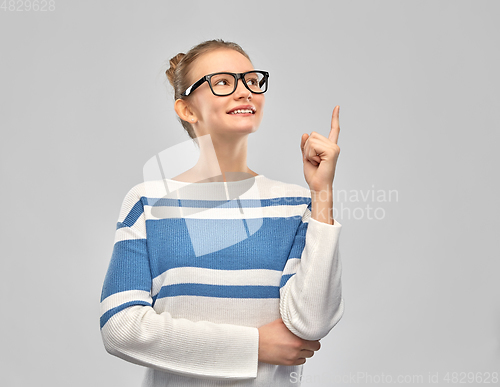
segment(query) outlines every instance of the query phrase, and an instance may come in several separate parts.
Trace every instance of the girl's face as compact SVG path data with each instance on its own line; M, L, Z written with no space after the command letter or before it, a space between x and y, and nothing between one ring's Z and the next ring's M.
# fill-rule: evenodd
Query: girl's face
M192 93L186 100L195 116L196 121L195 130L198 136L202 136L206 134L247 134L257 131L263 116L263 108L265 99L264 94L254 94L247 89L240 78L237 88L233 94L226 96L215 96L212 92L209 85L206 81ZM194 83L207 74L222 72L243 73L254 69L252 64L245 56L234 50L228 49L219 49L205 54L198 58L189 72L190 84ZM251 114L229 114L236 108L254 108L255 112Z

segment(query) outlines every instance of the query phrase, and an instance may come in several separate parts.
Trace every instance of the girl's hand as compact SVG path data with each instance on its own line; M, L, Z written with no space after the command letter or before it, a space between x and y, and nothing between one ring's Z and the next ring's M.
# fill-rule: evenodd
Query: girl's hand
M304 132L301 139L301 145L304 167L304 175L311 191L320 191L332 188L336 165L340 150L337 143L340 130L339 121L339 112L340 106L336 106L332 114L331 129L327 138L316 132L311 132L311 136Z
M320 350L320 345L319 340L315 341L304 340L295 335L286 327L281 318L276 320L259 328L259 346L258 361L276 365L287 365L287 366L304 364L306 360L314 355L314 351Z

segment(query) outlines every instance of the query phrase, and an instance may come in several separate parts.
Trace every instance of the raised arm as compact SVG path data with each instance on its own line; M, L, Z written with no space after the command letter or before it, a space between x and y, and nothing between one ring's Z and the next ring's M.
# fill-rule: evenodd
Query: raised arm
M153 308L153 298L151 297L152 279L148 256L144 210L140 192L137 185L129 191L123 202L117 227L113 252L102 290L100 327L105 348L111 354L133 363L160 370L200 378L213 378L244 379L257 377L259 335L257 328L227 324L218 324L207 321L194 322L183 318L173 318L169 312L158 314Z
M314 131L310 135L303 133L301 140L301 148L304 167L304 175L310 189L309 195L312 199L302 217L282 278L280 290L280 310L283 321L290 331L304 339L314 340L324 337L338 322L342 316L344 307L341 291L341 264L339 254L339 238L342 225L333 219L333 182L340 149L337 144L340 130L339 119L340 106L336 105L332 113L331 127L328 138ZM314 216L311 218L311 208Z

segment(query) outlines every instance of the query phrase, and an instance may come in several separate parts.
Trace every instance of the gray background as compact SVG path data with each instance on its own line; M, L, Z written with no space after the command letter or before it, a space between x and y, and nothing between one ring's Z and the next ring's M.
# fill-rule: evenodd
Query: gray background
M476 377L500 371L499 252L498 155L499 131L499 1L249 1L56 1L54 12L0 10L0 60L2 248L2 333L1 384L5 386L139 386L144 369L105 353L99 330L99 303L101 287L111 255L119 208L126 192L142 180L142 165L155 154L189 139L174 115L172 95L164 76L166 60L202 41L216 37L238 42L252 57L255 67L271 72L263 124L249 139L248 167L270 178L305 186L300 149L301 134L314 131L327 136L333 107L340 104L340 153L334 187L337 192L398 191L391 201L336 199L335 204L355 211L336 218L343 226L341 241L345 311L343 319L322 342L323 348L306 362L303 386L386 384L403 374L410 385L444 385L446 373L476 373L472 379L460 379L470 385L482 385ZM378 209L379 219L368 219L366 205Z

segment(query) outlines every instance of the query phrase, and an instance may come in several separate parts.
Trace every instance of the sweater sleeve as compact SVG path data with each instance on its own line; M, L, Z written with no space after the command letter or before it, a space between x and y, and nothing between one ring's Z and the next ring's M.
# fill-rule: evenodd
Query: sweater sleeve
M258 328L228 324L219 324L206 321L192 321L182 318L174 318L168 312L158 313L152 308L153 300L151 296L152 278L148 256L144 208L137 185L130 190L123 201L117 226L112 256L103 285L100 304L101 314L100 322L101 334L105 348L111 354L133 363L155 369L191 377L215 379L243 379L256 378L258 363Z
M318 340L326 336L342 317L344 309L344 304L341 291L341 263L339 253L339 238L342 225L335 220L333 225L321 222L311 218L311 203L309 202L298 227L282 277L280 285L280 311L283 322L293 334L307 340Z

